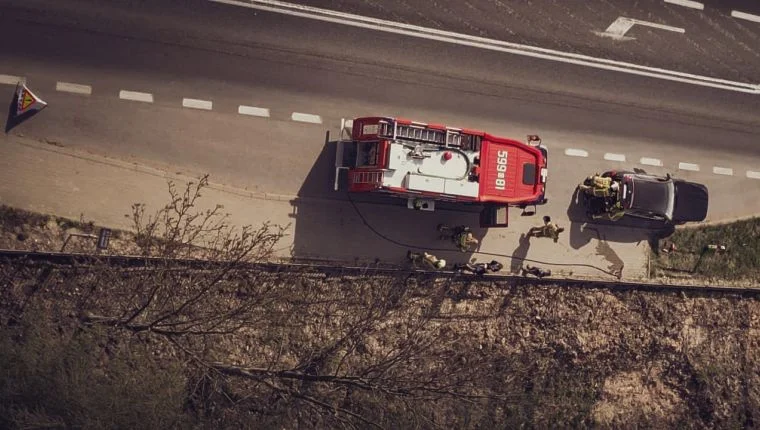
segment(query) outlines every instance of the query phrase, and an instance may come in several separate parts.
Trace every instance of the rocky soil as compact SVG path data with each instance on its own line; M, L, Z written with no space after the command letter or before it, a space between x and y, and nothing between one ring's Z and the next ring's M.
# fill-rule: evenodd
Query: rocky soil
M189 350L206 363L219 362L232 366L290 372L317 381L293 386L287 373L267 374L268 385L249 385L246 379L225 379L223 395L236 400L235 406L215 400L216 422L229 425L242 418L259 426L344 427L338 416L360 427L367 424L341 412L318 415L320 407L304 401L306 395L389 428L492 428L494 422L501 427L698 428L752 427L760 411L760 304L756 297L732 294L622 291L555 285L535 286L512 283L473 282L471 278L451 281L416 279L297 278L275 278L252 274L228 276L206 306L234 306L257 294L268 299L249 303L253 323L234 333L183 342L153 333L114 329L109 335L118 345L139 339L162 360L188 365L188 381L196 375L198 364L186 354ZM125 292L132 275L120 275L120 285L99 286L97 277L62 270L42 278L37 268L24 280L10 264L0 266L7 282L3 294L0 326L7 327L31 298L53 315L64 332L80 328L82 311L103 315L135 307ZM22 249L58 249L66 232L93 230L85 224L43 217L10 217L6 211L0 234L0 247ZM346 378L359 375L378 386L369 392L344 384ZM130 251L128 235L117 235L112 242L115 251ZM186 288L195 279L189 276L160 279ZM411 395L417 385L438 390ZM80 243L70 249L83 251L93 244ZM237 411L219 418L221 409Z

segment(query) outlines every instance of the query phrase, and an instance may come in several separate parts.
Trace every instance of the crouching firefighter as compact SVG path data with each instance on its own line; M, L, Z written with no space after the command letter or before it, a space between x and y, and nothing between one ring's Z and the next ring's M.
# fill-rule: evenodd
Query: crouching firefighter
M442 270L446 265L446 260L437 258L435 255L426 252L418 253L412 252L410 249L407 253L407 257L412 264L416 266L416 265L421 263L425 267L434 270Z
M449 227L442 224L438 224L437 229L441 234L440 238L444 238L449 237L457 248L462 252L469 252L471 247L478 247L479 241L474 235L469 227L463 225L455 227Z
M625 215L625 211L620 200L617 200L605 213L599 214L595 214L591 217L594 219L599 219L613 221L617 221Z

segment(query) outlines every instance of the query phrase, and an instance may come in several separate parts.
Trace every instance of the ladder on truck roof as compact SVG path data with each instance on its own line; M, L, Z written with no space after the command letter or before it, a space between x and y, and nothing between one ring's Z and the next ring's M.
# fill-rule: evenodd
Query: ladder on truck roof
M379 123L379 129L378 134L384 137L395 139L399 138L424 142L447 146L461 147L463 135L458 131L447 129L443 130L430 128L424 125L410 124L401 124L394 120L381 120Z
M370 172L362 171L354 171L353 174L353 179L354 183L366 184L371 183L380 183L383 178L383 171L368 171Z

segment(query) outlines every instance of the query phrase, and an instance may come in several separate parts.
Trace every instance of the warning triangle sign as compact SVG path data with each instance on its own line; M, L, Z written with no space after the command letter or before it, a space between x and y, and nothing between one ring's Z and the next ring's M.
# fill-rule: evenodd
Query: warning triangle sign
M39 111L43 109L47 106L47 103L42 100L32 93L23 83L18 83L16 91L17 100L16 115L18 116L33 111Z
M20 97L22 101L21 106L21 110L25 110L27 109L34 103L35 99L31 93L27 90L23 90L25 91L22 91L21 97Z

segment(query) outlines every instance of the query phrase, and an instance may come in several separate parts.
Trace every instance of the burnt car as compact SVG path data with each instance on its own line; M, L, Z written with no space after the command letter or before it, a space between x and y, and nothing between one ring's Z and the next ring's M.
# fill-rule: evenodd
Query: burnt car
M669 175L661 176L646 173L638 168L636 171L608 171L601 175L604 179L609 177L614 185L612 191L608 196L600 197L589 196L586 200L587 206L594 217L609 211L622 210L625 216L629 216L675 224L683 224L689 222L700 222L706 218L708 209L708 191L705 185L673 178Z

